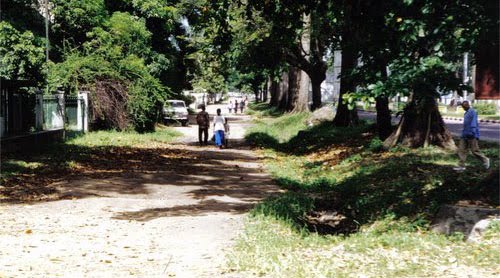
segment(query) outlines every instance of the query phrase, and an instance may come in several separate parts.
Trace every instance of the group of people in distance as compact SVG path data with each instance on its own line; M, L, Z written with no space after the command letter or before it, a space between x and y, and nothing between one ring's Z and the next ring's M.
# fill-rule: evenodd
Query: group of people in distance
M213 119L213 126L215 143L220 149L224 148L228 146L229 132L229 125L226 118L221 115L221 109L217 109L217 115ZM199 128L198 137L200 146L208 145L208 131L210 124L210 118L208 112L205 111L206 109L205 105L200 105L201 111L197 115L196 120Z
M229 112L229 113L233 113L237 114L238 112L238 108L242 114L248 102L248 98L246 96L245 98L230 100L227 107Z

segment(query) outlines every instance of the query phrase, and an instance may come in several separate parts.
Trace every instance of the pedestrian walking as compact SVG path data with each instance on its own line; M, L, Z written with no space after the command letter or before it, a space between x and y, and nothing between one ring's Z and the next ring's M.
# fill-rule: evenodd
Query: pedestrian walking
M224 135L225 131L225 127L226 119L221 114L221 109L217 109L217 116L214 117L213 124L214 130L215 142L216 146L217 146L222 149L224 145L225 141Z
M229 113L231 113L234 107L233 108L234 105L232 101L233 100L230 100L228 106L227 106Z
M242 99L241 98L240 105L240 110L242 114L243 114L243 113L245 106L245 101Z
M235 99L235 106L234 113L237 114L239 106L239 103L237 99Z
M462 134L460 140L458 151L459 161L459 166L454 168L454 170L459 171L465 171L465 164L469 149L471 150L472 154L482 162L484 167L487 169L490 167L490 160L479 150L478 141L480 137L477 112L471 107L468 101L463 101L461 105L465 111L464 115L463 128Z
M208 141L208 131L210 123L209 118L209 114L205 111L206 107L203 104L199 106L201 110L197 115L196 119L198 126L198 132L199 144L200 146L205 145L207 145ZM204 139L202 141L202 135L204 135Z

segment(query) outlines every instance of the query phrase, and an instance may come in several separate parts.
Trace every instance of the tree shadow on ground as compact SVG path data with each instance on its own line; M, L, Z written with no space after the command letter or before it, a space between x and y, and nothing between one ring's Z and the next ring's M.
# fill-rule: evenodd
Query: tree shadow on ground
M205 200L196 204L190 205L184 205L169 207L145 209L138 211L133 211L121 212L112 217L113 219L143 221L149 221L158 218L165 217L188 216L201 216L219 212L234 214L240 214L248 211L255 205L251 203L223 202L215 200Z
M311 230L321 233L336 234L340 233L347 234L357 231L362 225L369 224L388 216L397 219L405 218L415 222L417 226L427 224L442 205L459 203L474 206L498 207L500 203L499 198L499 173L498 162L496 167L486 171L479 165L472 167L464 173L458 174L448 165L441 165L427 162L431 155L409 153L399 157L360 166L353 175L339 182L325 179L318 182L318 186L313 188L298 179L289 178L277 180L278 184L287 188L294 188L295 193L312 198L314 209L305 210L297 217L290 214L294 207L298 206L296 201L290 201L289 195L283 195L288 201L281 204L287 208L263 210L268 214L283 219L292 219L297 226L308 226ZM275 203L277 202L275 198L265 202ZM491 160L498 161L498 155ZM272 204L271 208L280 207Z
M149 220L158 217L186 215L199 215L214 212L244 213L256 202L277 192L276 188L260 166L257 158L247 151L239 149L219 150L213 147L170 146L155 148L113 147L87 147L59 144L35 155L11 154L2 158L2 167L17 160L25 161L28 165L35 163L40 166L32 169L22 164L16 169L19 173L4 179L0 189L1 203L28 203L66 199L78 199L90 197L135 198L166 200L164 207L149 208L136 212L117 213L119 219ZM178 198L185 199L186 203L199 202L190 205L167 202Z
M299 133L291 138L286 142L281 143L275 138L264 132L250 132L245 137L250 145L265 148L271 149L288 154L299 155L304 155L312 153L324 148L331 147L333 144L338 146L343 145L355 148L362 146L369 140L373 138L375 130L373 125L363 124L356 127L334 127L331 122L324 122L320 124L299 132Z

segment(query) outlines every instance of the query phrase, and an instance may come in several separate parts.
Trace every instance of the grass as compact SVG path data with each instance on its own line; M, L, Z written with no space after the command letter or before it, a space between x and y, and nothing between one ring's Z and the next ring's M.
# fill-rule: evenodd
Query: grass
M140 159L141 149L147 148L149 153L154 153L154 150L171 141L181 134L172 129L163 127L159 127L156 132L141 134L134 132L100 131L87 133L79 136L75 134L63 143L54 143L35 151L2 154L2 159L0 163L0 200L22 201L27 200L33 201L42 198L52 192L49 185L67 175L74 174L91 164L110 163L117 157L127 157L136 155Z
M283 111L281 111L275 107L270 106L268 103L250 103L248 106L246 113L249 115L253 115L255 118L270 117L275 117L279 116L283 114Z
M493 160L493 171L487 172L482 169L480 163L471 157L470 166L465 173L457 174L451 169L458 163L456 154L432 147L415 150L399 147L386 151L381 150L381 141L374 137L372 127L366 124L350 129L334 128L327 123L311 128L306 128L304 123L308 115L284 115L274 118L258 119L246 137L249 142L260 147L268 170L276 182L289 192L265 200L252 211L244 234L239 240L233 252L229 256L229 268L246 273L250 276L295 277L451 277L469 274L475 277L493 277L499 274L500 230L498 222L492 225L481 244L466 243L460 233L452 236L439 235L428 231L431 218L442 205L465 200L488 206L498 207L498 167L499 149L497 144L481 143L482 151ZM311 222L311 211L333 211L342 217L335 227Z
M291 114L276 118L269 118L271 117L257 119L254 127L250 129L246 139L255 145L264 147L269 146L275 146L286 141L290 138L297 135L298 132L306 128L305 120L309 117L309 113L299 113L295 114Z
M459 235L448 237L422 231L400 231L393 229L383 230L381 226L376 230L368 230L348 236L327 236L290 229L287 223L269 217L255 216L247 223L245 231L238 241L232 253L229 254L229 269L245 272L247 277L256 276L279 277L460 277L468 273L475 277L493 277L499 273L498 264L499 241L498 237L480 244L471 244L463 241ZM394 219L388 219L387 222L394 223ZM382 226L385 224L380 221L377 225ZM399 225L406 226L406 222Z
M175 138L180 135L180 133L170 128L158 128L155 132L147 133L139 133L132 131L122 131L124 132L116 131L98 131L89 133L69 139L65 144L71 145L91 147L114 146L119 146L123 147L126 146L130 147L135 146L147 146L156 143L166 143L170 142Z

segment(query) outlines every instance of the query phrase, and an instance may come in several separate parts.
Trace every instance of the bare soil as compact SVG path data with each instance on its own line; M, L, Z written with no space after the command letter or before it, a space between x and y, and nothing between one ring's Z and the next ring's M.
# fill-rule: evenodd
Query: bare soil
M81 162L82 171L68 174L56 182L48 184L47 198L32 202L12 202L0 204L0 277L237 277L241 276L224 268L225 252L241 232L245 215L256 202L279 191L264 171L257 155L245 145L242 139L245 127L249 125L249 118L245 116L231 117L231 148L220 150L213 146L199 147L197 141L197 126L177 127L185 135L177 143L151 148L141 148L106 150L105 159L96 158Z

